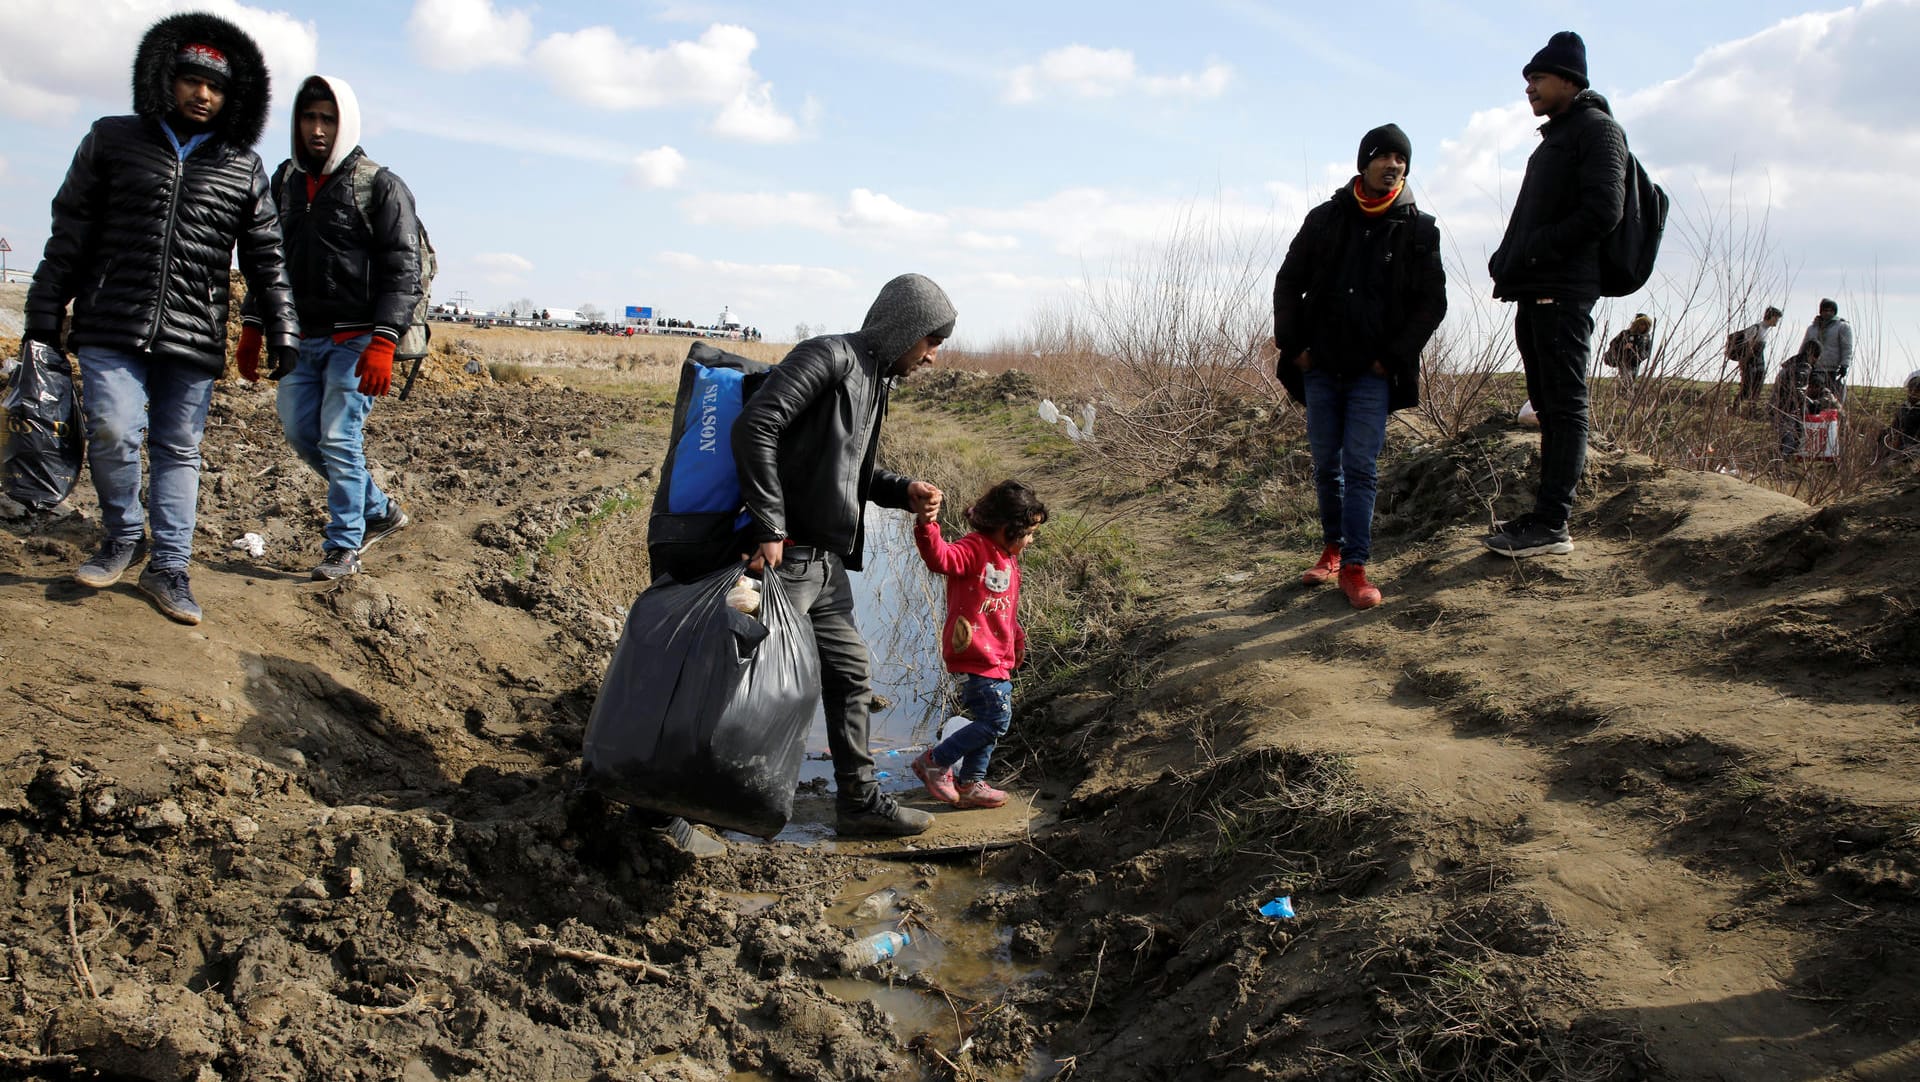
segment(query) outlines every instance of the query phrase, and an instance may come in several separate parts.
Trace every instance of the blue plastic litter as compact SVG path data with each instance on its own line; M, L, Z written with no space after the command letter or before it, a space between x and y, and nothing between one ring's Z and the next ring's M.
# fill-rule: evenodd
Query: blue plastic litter
M877 780L884 780L891 777L891 772L882 770L874 772Z
M1288 919L1294 919L1296 914L1289 896L1279 896L1261 906L1259 911L1262 915L1275 920Z

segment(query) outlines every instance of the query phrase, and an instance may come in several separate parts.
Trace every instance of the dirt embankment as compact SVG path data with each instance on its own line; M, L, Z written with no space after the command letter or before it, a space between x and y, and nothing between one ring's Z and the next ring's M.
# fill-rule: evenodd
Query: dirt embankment
M1152 613L1118 656L1082 659L1075 679L1029 684L1006 763L1030 786L1046 775L1072 791L1058 825L986 865L996 883L970 911L1045 969L974 1005L927 990L954 1025L913 1046L878 1007L830 992L849 923L835 898L873 864L803 847L736 845L728 858L692 867L573 786L573 759L625 601L645 575L635 558L669 407L663 385L595 379L587 386L431 383L376 410L369 450L418 525L370 550L364 577L315 585L322 488L283 447L267 392L223 386L210 424L194 585L209 617L197 630L168 624L128 586L85 592L66 578L97 538L91 520L18 521L0 559L8 753L0 761L1 1076L162 1079L884 1079L1061 1076L1089 1079L1428 1078L1899 1078L1912 1060L1920 950L1914 594L1920 558L1914 487L1819 512L1740 484L1616 458L1596 462L1572 558L1515 565L1485 557L1474 540L1481 498L1524 499L1531 440L1493 429L1448 446L1407 449L1385 485L1375 571L1389 602L1367 614L1290 583L1314 545L1275 550L1249 496L1197 477L1154 490L1034 465L1054 505L1129 521ZM952 427L903 405L894 431ZM1300 915L1271 921L1255 907L1285 893ZM260 560L227 547L249 530L266 538ZM916 866L908 896L944 873Z

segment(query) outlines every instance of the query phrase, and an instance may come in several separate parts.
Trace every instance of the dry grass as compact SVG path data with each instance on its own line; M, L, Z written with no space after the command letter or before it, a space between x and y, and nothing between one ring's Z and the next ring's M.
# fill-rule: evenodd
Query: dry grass
M652 368L675 368L685 357L691 343L705 339L676 336L619 336L591 335L575 331L493 327L481 328L455 324L434 324L436 340L445 339L454 351L468 351L488 363L509 363L535 367L558 366L615 368L622 371ZM747 358L772 363L784 357L791 347L780 343L711 340L711 345Z

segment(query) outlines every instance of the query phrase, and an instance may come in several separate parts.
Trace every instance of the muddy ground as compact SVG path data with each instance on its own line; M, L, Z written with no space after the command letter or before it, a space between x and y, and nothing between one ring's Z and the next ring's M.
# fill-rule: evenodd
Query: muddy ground
M952 905L953 865L734 839L728 857L695 866L574 785L580 737L626 604L646 579L639 541L670 408L665 373L542 373L528 385L462 377L456 364L374 415L369 451L418 524L369 551L366 575L334 585L308 582L323 515L321 485L283 447L267 390L222 386L209 431L194 584L208 621L193 630L166 622L128 585L90 592L67 579L98 539L85 481L68 516L14 518L0 561L0 660L8 674L0 771L0 1077L155 1079L1275 1079L1279 1078L1778 1079L1915 1078L1920 985L1920 623L1910 615L1920 571L1920 492L1912 478L1822 511L1735 481L1597 455L1572 557L1513 565L1481 554L1487 499L1508 511L1525 497L1532 439L1496 424L1444 446L1397 439L1373 570L1389 600L1367 614L1291 582L1317 547L1286 519L1303 484L1298 452L1148 487L1046 452L987 395L964 415L903 403L889 429L924 453L984 438L1055 501L1125 522L1140 599L1116 647L1028 680L1006 762L1024 796L1062 796L1057 822L970 862L977 899ZM917 1029L841 982L855 896L890 881L934 934L983 925L1020 977L962 988L941 971L875 966L946 1013ZM1283 894L1298 916L1269 920L1258 905ZM229 547L246 531L263 535L261 559Z

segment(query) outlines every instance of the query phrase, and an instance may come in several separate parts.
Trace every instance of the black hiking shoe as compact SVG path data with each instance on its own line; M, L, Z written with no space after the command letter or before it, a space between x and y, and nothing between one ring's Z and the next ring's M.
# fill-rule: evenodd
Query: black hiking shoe
M312 569L311 576L315 581L332 581L359 574L363 568L356 550L341 548L327 548L321 563Z
M389 536L410 525L411 519L397 501L390 499L386 515L366 518L363 525L363 540L359 550L363 552L376 542Z
M96 589L103 589L116 584L130 565L146 555L148 541L143 537L132 541L104 540L98 552L79 566L72 576L77 583Z
M174 621L189 625L198 625L202 619L202 610L191 594L188 575L185 568L155 569L150 566L139 575L138 588L149 596L161 613Z
M649 828L651 834L662 843L695 860L701 860L725 855L728 851L725 843L696 828L684 818L673 816L661 825Z
M864 805L852 807L840 806L836 819L836 833L849 837L906 837L923 833L932 825L934 818L930 813L900 805L887 794L876 792L872 799Z
M1540 555L1566 555L1574 550L1566 524L1555 526L1544 523L1529 515L1517 530L1514 521L1510 521L1489 535L1484 541L1487 548L1496 553L1516 558Z

